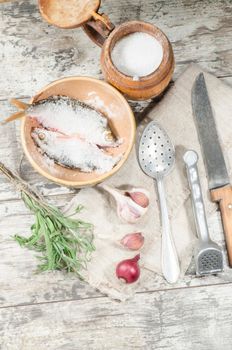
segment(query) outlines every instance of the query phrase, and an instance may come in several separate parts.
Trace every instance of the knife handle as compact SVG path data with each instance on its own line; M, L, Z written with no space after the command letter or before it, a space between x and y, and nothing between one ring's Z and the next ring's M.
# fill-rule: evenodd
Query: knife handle
M229 266L232 267L232 186L230 185L226 185L226 186L216 189L211 190L210 192L212 201L215 202L219 203L219 206L221 214L224 231L228 256Z

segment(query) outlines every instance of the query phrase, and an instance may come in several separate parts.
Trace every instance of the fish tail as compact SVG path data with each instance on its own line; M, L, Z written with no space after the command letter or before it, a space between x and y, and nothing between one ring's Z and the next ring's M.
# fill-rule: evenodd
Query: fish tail
M13 114L1 122L2 125L7 124L7 123L17 119L21 118L25 116L25 111L20 111L22 112L18 112Z
M10 103L21 110L26 110L29 106L29 104L27 104L21 101L14 98L13 97L10 101Z

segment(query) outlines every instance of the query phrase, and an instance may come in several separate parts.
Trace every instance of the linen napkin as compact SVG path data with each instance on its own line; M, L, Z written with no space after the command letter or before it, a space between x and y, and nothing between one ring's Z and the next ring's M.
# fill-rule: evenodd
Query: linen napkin
M143 173L138 165L135 146L128 160L119 172L109 179L106 183L118 188L142 187L150 191L150 201L149 210L139 222L133 225L122 223L116 215L114 200L100 187L82 189L65 208L65 212L71 214L78 204L82 204L85 208L79 217L94 224L94 241L96 249L85 273L85 277L88 283L113 299L124 300L132 296L141 284L145 289L149 278L155 278L154 274L162 274L161 267L161 234L160 215L156 189L154 181ZM187 69L169 90L163 98L142 122L139 126L137 132L138 139L145 125L151 120L155 120L165 129L175 146L176 152L176 161L174 169L165 179L166 194L173 236L181 265L181 279L184 275L192 258L192 252L196 238L192 209L189 201L190 193L187 180L185 166L183 160L183 155L187 149L193 149L199 153L198 167L207 214L212 214L216 209L215 204L211 203L207 197L208 185L197 134L192 113L191 100L191 89L197 75L202 71L200 67L195 65L190 65ZM221 143L227 163L230 175L231 171L229 166L232 161L232 143L230 127L230 116L232 109L232 89L212 75L205 73L206 82L216 122ZM134 257L137 253L126 250L119 243L120 239L125 235L133 232L142 232L145 238L145 243L140 253L141 278L135 284L126 285L116 278L115 269L118 262L125 259Z

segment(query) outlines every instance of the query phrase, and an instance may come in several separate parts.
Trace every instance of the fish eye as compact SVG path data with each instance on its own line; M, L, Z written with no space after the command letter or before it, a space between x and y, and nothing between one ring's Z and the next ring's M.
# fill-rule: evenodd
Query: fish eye
M115 140L114 139L113 135L112 135L111 131L107 131L105 132L106 140L111 141Z
M40 132L38 135L38 136L40 140L44 140L45 139L45 135L44 134Z

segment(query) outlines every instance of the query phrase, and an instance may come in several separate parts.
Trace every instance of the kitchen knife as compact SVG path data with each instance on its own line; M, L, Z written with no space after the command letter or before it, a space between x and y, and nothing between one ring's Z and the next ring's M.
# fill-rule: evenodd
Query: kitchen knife
M219 203L227 249L229 264L232 268L232 188L230 184L229 178L225 162L219 140L215 122L211 105L209 98L203 73L200 73L195 80L192 90L192 105L193 113L203 156L205 166L208 180L209 189L212 201Z

